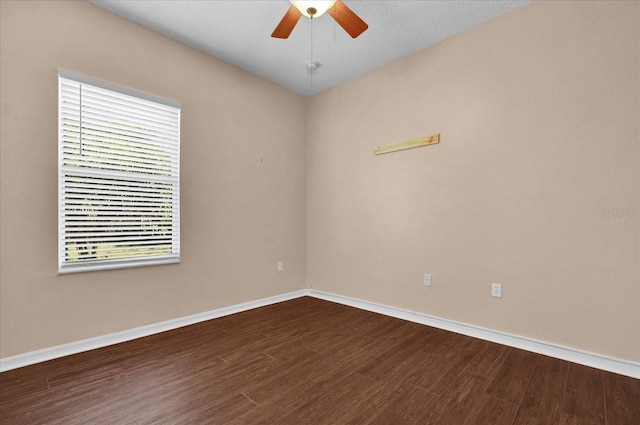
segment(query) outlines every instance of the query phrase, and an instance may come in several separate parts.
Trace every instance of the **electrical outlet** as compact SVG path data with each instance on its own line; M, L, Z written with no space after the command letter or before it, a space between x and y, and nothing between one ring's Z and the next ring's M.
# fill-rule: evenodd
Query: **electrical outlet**
M277 265L277 271L279 272L283 272L283 262L278 262Z
M492 287L491 288L492 292L491 293L492 297L502 298L502 285L499 283L492 283Z
M423 284L426 286L431 286L431 274L424 274Z

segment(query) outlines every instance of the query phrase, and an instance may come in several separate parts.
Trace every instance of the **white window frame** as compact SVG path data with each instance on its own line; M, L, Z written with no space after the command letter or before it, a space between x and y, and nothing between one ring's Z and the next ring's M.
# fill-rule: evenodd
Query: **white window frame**
M58 70L58 273L68 273L180 262L180 122L181 104L176 102L65 71Z

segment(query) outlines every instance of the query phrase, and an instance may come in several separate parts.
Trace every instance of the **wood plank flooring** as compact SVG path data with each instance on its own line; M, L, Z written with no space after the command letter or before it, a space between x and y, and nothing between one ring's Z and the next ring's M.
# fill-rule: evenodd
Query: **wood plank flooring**
M640 425L640 381L556 359L309 297L303 297L132 341L1 373L0 378L0 424L112 424L135 425L158 424L224 424L229 425L274 424L350 424L527 425Z

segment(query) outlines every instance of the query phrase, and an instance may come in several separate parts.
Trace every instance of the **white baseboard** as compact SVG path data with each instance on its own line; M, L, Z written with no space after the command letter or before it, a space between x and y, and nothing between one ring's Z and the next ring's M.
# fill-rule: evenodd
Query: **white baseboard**
M96 337L69 343L0 359L0 372L46 361L127 341L163 332L220 317L308 295L308 290L302 290L265 298L188 316L157 323Z
M438 328L524 350L537 353L556 358L635 378L640 380L640 362L636 362L612 357L515 335L424 314L389 306L314 290L310 290L309 295L318 298L397 318Z
M612 357L536 340L424 314L366 301L310 289L306 289L257 300L132 329L70 343L0 359L0 372L6 371L57 358L119 343L244 311L304 296L309 296L426 325L501 344L624 375L640 379L640 363Z

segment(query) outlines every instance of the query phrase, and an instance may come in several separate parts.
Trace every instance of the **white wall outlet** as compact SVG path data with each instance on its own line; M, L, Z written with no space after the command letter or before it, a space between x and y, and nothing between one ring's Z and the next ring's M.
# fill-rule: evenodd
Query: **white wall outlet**
M284 267L283 262L278 262L277 265L277 271L279 272L283 272Z
M499 283L492 283L491 292L492 297L502 298L502 285Z
M431 274L424 274L423 283L426 286L431 286Z

